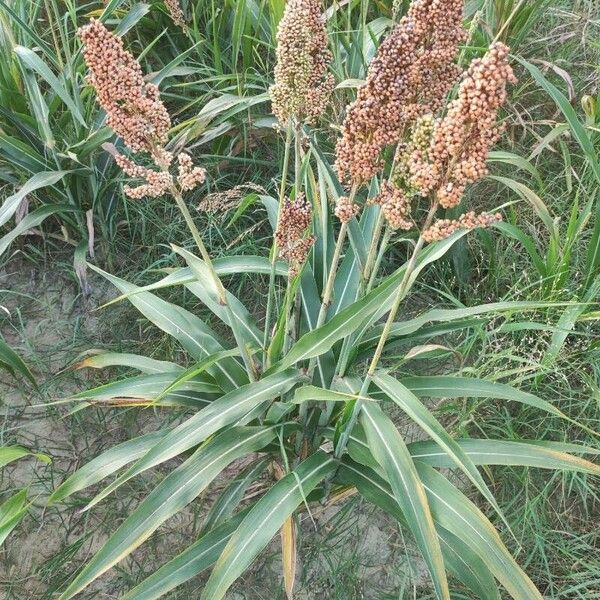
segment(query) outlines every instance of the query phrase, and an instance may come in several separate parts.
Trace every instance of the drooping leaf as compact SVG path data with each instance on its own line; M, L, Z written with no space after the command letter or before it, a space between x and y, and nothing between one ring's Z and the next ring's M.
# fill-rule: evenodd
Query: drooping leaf
M98 482L144 455L152 447L167 434L167 430L154 432L135 438L114 446L86 464L66 479L51 495L48 500L49 505L63 500L75 493Z
M199 540L163 566L123 596L121 600L153 600L162 596L208 568L217 560L228 541L249 509L244 509L228 519L219 526L202 535Z
M281 394L286 392L302 378L296 370L290 370L267 376L262 379L232 391L214 401L171 431L123 474L93 499L86 508L90 508L131 478L148 469L164 462L199 444L226 426L237 422L255 408L262 406Z
M261 449L275 437L275 426L250 428L233 428L220 434L209 443L201 447L179 467L161 481L134 512L130 514L124 522L87 564L61 596L59 600L66 600L73 597L140 545L167 519L178 512L197 497L224 468L236 459L249 453Z
M463 450L461 446L453 439L439 422L411 391L394 378L382 372L377 372L373 379L374 383L412 419L443 449L450 460L463 471L480 492L494 508L509 528L509 526L499 506L480 473L471 459Z
M436 523L436 529L444 558L444 562L450 572L476 594L476 598L483 600L500 600L499 592L493 577L479 556L458 538ZM407 527L406 520L387 481L382 478L369 468L354 462L346 457L336 475L336 480L342 484L355 486L359 492L363 496L370 502L386 511L398 521L402 526Z
M141 292L128 296L129 301L147 318L158 327L173 337L196 359L202 359L224 349L213 331L200 319L185 309L165 301L148 292ZM210 367L208 372L219 381L219 385L224 389L229 390L234 389L247 382L248 378L241 364L232 358L222 360ZM128 293L136 291L138 287L115 276L107 273L91 264L90 267L114 284L121 292Z
M375 403L363 403L359 419L365 430L370 448L375 458L385 472L395 497L405 517L408 526L416 541L430 572L438 598L449 600L450 597L443 559L437 535L426 496L413 461L402 437L392 422Z
M224 597L231 584L240 576L275 535L289 517L303 501L307 494L326 476L335 469L334 459L321 451L317 452L298 465L294 471L277 482L252 508L230 539L217 562L209 579L201 595L201 600L219 600Z

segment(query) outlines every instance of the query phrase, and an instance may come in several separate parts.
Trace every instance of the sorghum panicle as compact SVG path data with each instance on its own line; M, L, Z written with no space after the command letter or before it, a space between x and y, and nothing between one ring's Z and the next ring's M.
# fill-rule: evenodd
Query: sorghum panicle
M415 150L410 162L411 181L424 195L434 191L442 207L449 208L457 206L467 186L488 174L486 163L488 153L503 131L503 127L497 123L497 112L507 98L506 85L516 80L508 61L509 48L501 43L494 43L483 58L474 60L460 86L457 98L450 103L446 116L436 121L428 150Z
M179 0L164 0L165 5L168 10L172 20L174 24L181 28L182 30L187 31L187 26L184 14L182 10L180 5Z
M399 141L405 129L420 116L438 111L449 91L460 75L460 68L455 63L460 42L464 40L466 34L462 26L464 0L415 0L408 11L381 45L368 70L365 84L360 88L357 98L348 108L336 152L336 166L340 179L347 183L360 184L366 182L382 169L381 153L386 147Z
M347 223L351 221L353 217L357 215L360 209L359 205L346 196L342 196L337 199L335 210L335 214L338 219L343 223Z
M410 200L404 192L393 184L385 180L382 185L380 192L376 197L370 200L370 204L377 204L381 206L384 217L389 225L393 229L401 229L407 231L413 228L413 224L410 218Z
M79 34L84 44L83 55L90 70L89 81L96 89L98 101L107 114L107 123L133 152L145 151L151 153L155 146L162 146L166 141L171 122L166 108L159 98L158 86L144 81L141 67L132 55L124 49L122 39L108 31L100 21L92 19L90 23L79 30Z
M137 164L130 159L118 153L114 153L115 162L126 174L133 178L144 179L147 183L133 187L126 185L124 187L124 193L129 197L133 199L139 199L146 196L153 197L158 197L164 194L167 190L173 186L173 179L168 171L156 171Z
M328 40L324 20L321 14L321 0L289 0L287 4L277 32L277 61L274 72L275 83L269 90L272 101L273 112L281 124L285 124L292 116L300 122L313 123L324 111L334 86L334 77L326 72L332 56L328 48Z
M312 215L312 208L304 194L300 193L294 201L288 199L283 204L275 237L280 256L288 262L290 276L297 275L306 259L315 239L313 235L305 236L310 226Z
M491 214L484 213L476 214L473 210L462 215L457 219L439 219L426 230L422 233L423 239L427 242L439 241L448 237L456 231L465 229L470 230L481 227L487 227L502 220L501 213Z
M205 182L206 172L202 167L194 166L191 158L187 153L181 152L178 156L178 177L177 179L179 187L182 191L188 191Z
M104 145L105 149L111 153L122 170L131 177L144 180L142 184L133 187L128 185L124 186L124 192L129 198L138 199L146 196L157 197L175 189L175 181L169 170L174 157L165 147L171 122L166 108L160 99L158 86L144 82L142 68L132 55L124 49L122 40L107 30L103 24L94 19L78 31L84 44L83 54L90 71L88 80L96 89L98 101L107 114L107 123L123 141L132 152L146 152L150 154L154 163L160 170L154 170L137 164L131 159L120 154L112 144ZM177 182L179 191L188 191L205 181L205 172L202 168L193 166L191 156L182 152L178 157L178 175Z

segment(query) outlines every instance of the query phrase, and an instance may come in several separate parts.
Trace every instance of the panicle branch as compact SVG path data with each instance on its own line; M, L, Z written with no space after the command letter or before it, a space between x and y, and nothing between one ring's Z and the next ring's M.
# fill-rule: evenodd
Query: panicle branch
M292 116L299 122L313 123L324 111L334 86L334 77L326 72L332 56L328 46L328 40L324 20L320 12L321 0L289 0L287 4L277 32L277 60L274 72L275 83L269 90L272 101L273 112L281 124L287 123Z

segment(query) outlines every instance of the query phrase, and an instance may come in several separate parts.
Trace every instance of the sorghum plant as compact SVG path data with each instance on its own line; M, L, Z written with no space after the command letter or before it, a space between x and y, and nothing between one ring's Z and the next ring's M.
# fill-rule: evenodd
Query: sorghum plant
M348 110L337 152L338 174L351 188L347 195L315 142L304 148L303 130L323 109L330 78L326 74L326 43L316 1L291 0L281 24L278 71L273 93L274 111L287 122L288 140L279 201L272 199L268 206L276 213L272 256L239 256L211 261L181 194L205 177L186 155L179 155L179 174L172 175L169 168L174 159L165 147L169 118L155 88L145 84L138 66L119 41L96 22L82 32L92 81L116 131L132 151L148 153L157 168L142 167L129 158L116 156L125 172L146 182L126 191L131 197L171 193L187 220L201 256L174 246L186 264L145 289L103 272L143 315L178 341L191 358L191 367L129 354L94 355L79 365L89 367L128 366L142 373L81 393L76 399L93 405L166 406L181 412L181 424L130 440L102 454L65 481L52 495L54 503L123 469L88 505L88 509L133 477L179 456L180 462L137 507L69 585L61 599L72 598L146 540L164 522L197 498L226 467L245 457L247 468L215 498L197 541L127 593L127 600L157 598L210 566L213 570L199 597L203 600L218 600L280 531L286 590L291 598L295 568L296 527L304 509L314 502L329 503L354 492L380 507L410 531L426 562L437 598L450 599L448 573L479 599L499 599L498 582L514 599L541 599L539 591L509 553L491 521L440 469L457 469L465 475L488 506L504 519L478 466L504 464L563 469L599 474L596 466L567 452L586 452L585 448L559 443L453 438L421 399L481 397L524 403L568 419L547 401L506 384L457 375L394 377L383 366L387 351L400 341L409 343L440 322L465 328L464 319L537 308L537 303L508 302L422 312L402 304L422 269L442 257L470 229L494 224L500 216L469 212L455 220L437 219L439 208L457 205L467 185L485 176L487 153L501 133L498 114L513 76L506 46L496 43L463 74L454 99L445 99L459 76L456 45L463 39L460 2L417 0L380 48L356 101ZM270 274L269 301L263 330L238 298L226 291L221 279L239 271ZM235 348L197 316L151 292L169 285L183 285L231 329ZM379 266L397 231L414 231L416 239L408 261L384 277ZM408 443L382 408L394 404L423 431L422 439ZM286 177L292 135L296 134L296 166L293 194L288 199ZM284 301L272 327L269 316L279 294L272 282L279 277L287 282ZM244 500L246 489L262 478L264 494ZM334 200L339 229L329 215L327 196ZM388 165L384 159L389 149L394 160Z

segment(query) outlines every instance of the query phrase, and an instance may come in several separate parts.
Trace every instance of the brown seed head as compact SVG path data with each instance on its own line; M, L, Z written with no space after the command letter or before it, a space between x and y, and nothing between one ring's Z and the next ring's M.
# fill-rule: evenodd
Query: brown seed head
M460 75L460 69L455 63L459 44L466 36L462 25L464 0L415 0L408 11L381 45L368 70L365 84L360 89L357 98L348 108L336 152L336 166L340 179L345 182L359 184L366 182L382 169L381 153L386 147L399 141L406 127L411 125L421 115L435 113L442 106L445 96Z
M122 39L108 31L100 21L92 19L89 24L79 29L79 34L84 44L83 55L90 70L89 81L96 89L98 101L107 114L107 123L124 141L127 146L134 152L144 151L152 153L155 147L163 145L167 139L167 133L171 124L169 115L159 96L158 86L144 81L141 67L132 55L124 49Z
M303 194L299 194L294 201L286 200L282 208L275 238L281 257L288 262L290 276L295 276L301 269L315 240L313 235L305 236L310 226L312 215L312 207Z
M450 103L446 116L436 122L428 150L415 150L410 160L411 181L424 194L435 191L442 207L450 208L458 205L467 185L487 175L486 159L489 151L501 135L503 128L497 122L497 112L507 99L506 84L516 81L508 60L509 49L503 43L494 43L483 58L474 60L460 86L457 98Z
M289 0L287 4L277 32L277 61L274 72L275 82L269 91L272 101L273 112L282 125L291 117L303 122L313 123L324 111L334 86L334 77L326 72L331 58L324 20L320 14L321 0Z
M389 182L385 181L381 187L380 193L368 203L381 205L384 217L389 225L393 229L401 229L407 231L413 228L413 224L410 220L410 201L405 192Z
M433 225L423 232L423 239L427 242L439 241L448 237L456 231L461 230L470 230L481 227L487 227L502 220L501 213L491 214L484 213L476 214L473 210L462 215L457 219L450 220L448 219L439 219Z
M180 5L179 0L164 0L165 5L168 10L172 20L174 24L181 28L182 30L187 31L187 27L185 17Z
M352 201L349 197L345 196L340 196L337 200L335 208L335 214L342 223L347 223L351 221L353 217L357 215L360 209L359 205Z
M187 153L181 152L178 156L178 177L177 179L179 187L182 191L187 191L192 189L203 183L206 177L206 172L202 167L194 166L191 158Z

